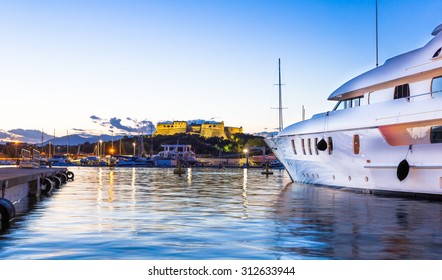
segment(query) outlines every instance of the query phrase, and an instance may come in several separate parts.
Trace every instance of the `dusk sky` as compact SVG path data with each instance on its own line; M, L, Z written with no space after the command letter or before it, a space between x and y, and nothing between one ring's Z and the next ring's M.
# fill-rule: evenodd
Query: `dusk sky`
M204 119L222 121L228 126L242 126L245 132L273 131L278 125L278 113L270 107L277 107L278 101L277 77L278 57L282 61L283 92L284 126L301 120L301 105L305 106L307 116L332 109L335 103L326 100L330 93L349 79L375 67L375 1L292 0L288 1L228 0L94 1L0 0L0 55L1 129L7 130L15 128L43 129L50 134L55 129L62 135L69 129L79 128L107 130L91 121L91 116L107 119L113 118L152 121ZM431 33L436 26L442 23L442 0L379 0L379 61L382 65L386 59L422 46L432 38Z

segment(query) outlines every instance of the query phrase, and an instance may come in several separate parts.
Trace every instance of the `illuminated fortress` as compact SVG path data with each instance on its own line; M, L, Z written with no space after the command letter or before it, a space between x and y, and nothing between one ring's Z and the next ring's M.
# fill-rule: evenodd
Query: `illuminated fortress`
M155 135L173 135L181 133L185 133L194 134L200 135L206 138L215 137L226 139L231 139L233 135L239 133L243 133L242 127L228 127L224 126L224 122L205 122L200 124L193 122L188 123L187 121L174 121L172 122L162 122L157 124Z

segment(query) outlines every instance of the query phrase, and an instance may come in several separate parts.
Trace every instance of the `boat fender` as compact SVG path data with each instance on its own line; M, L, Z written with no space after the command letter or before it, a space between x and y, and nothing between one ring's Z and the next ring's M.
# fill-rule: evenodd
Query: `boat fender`
M48 178L44 178L41 180L40 189L42 194L45 195L49 195L51 193L53 186L53 182Z
M317 146L318 150L323 151L325 151L327 149L327 145L326 141L322 138L317 144Z
M401 181L403 181L408 175L410 167L408 161L405 159L399 163L399 164L397 168L397 178Z
M60 178L62 184L65 184L67 181L68 180L66 174L62 173L55 175L59 178Z
M74 179L74 173L70 171L69 171L67 172L66 173L67 179L73 181Z
M3 228L8 226L15 216L16 212L15 208L12 202L4 198L0 198L0 209L1 223L1 227Z
M62 183L61 179L59 177L55 176L49 178L53 181L54 185L55 188L58 189L61 187Z

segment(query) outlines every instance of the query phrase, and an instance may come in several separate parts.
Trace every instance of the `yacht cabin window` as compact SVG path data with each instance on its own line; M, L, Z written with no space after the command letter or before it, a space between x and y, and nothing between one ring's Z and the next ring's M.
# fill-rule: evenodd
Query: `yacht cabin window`
M438 77L436 77L432 79L431 90L432 96L435 97L442 97L442 76Z
M360 138L358 134L354 134L356 135L353 135L353 148L354 154L359 154L360 150Z
M364 97L362 96L354 98L345 100L340 100L333 110L334 111L351 108L361 106L361 99Z
M301 143L303 154L304 155L306 155L305 142L305 140L303 139L301 139Z
M333 142L332 137L328 137L328 151L329 155L332 155L333 151Z
M409 84L405 84L397 86L396 85L394 92L394 99L399 99L407 97L407 99L410 95L410 89Z
M442 126L433 126L435 127L431 127L430 140L431 143L442 143Z
M435 58L439 57L439 56L441 52L442 48L439 48L434 54L432 58L434 59Z
M319 151L317 146L318 144L318 138L315 138L314 140L314 144L315 154L318 155L319 155Z
M291 141L293 151L296 156L297 154L296 148L295 144L295 140L293 138Z

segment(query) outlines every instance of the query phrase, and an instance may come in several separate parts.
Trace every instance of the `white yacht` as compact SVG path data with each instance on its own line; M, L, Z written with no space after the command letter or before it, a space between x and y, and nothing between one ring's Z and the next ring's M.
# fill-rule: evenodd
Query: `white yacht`
M194 166L197 162L195 153L191 149L191 145L177 144L175 145L160 145L163 147L163 151L160 152L152 158L155 163L155 166L162 167L178 166L178 161L181 161L181 164L188 166Z
M267 139L267 143L277 157L283 164L293 180L304 183L361 189L368 192L385 191L442 195L442 31L442 23L431 32L434 38L423 47L389 59L384 64L358 76L344 84L332 93L327 99L338 102L332 111L315 115L310 119L293 124L282 130L276 137Z

